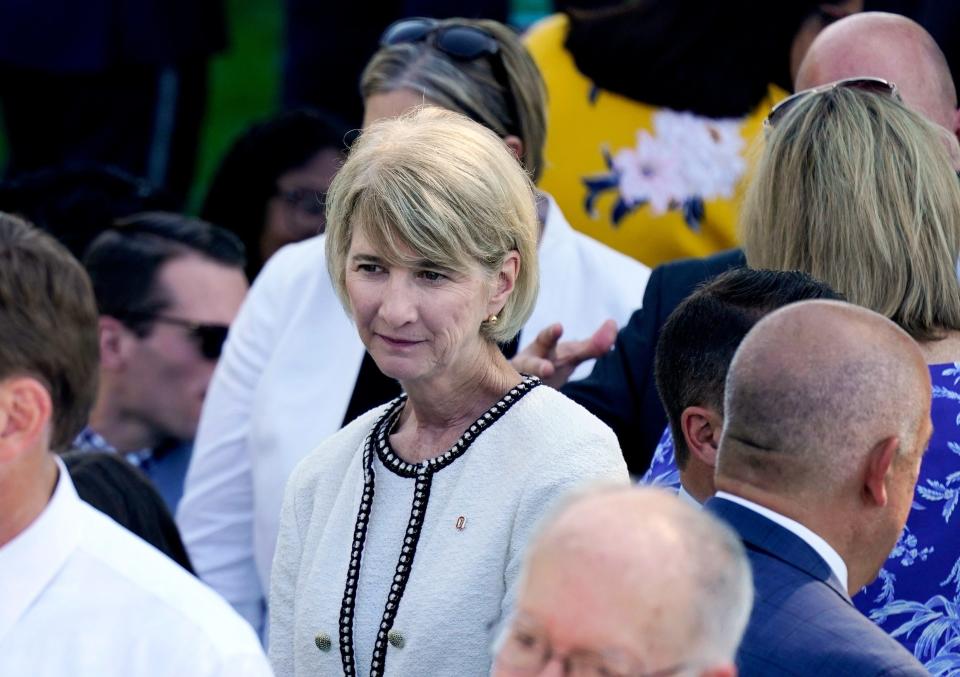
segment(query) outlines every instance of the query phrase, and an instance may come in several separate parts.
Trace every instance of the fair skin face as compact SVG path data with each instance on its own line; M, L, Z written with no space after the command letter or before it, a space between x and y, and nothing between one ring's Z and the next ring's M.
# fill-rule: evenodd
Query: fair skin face
M685 552L679 538L659 514L641 528L623 526L639 515L651 516L661 502L677 500L664 494L639 501L632 490L583 500L566 508L529 550L518 594L516 613L499 649L492 673L494 677L518 677L529 673L513 669L506 658L512 651L505 645L513 639L527 645L534 638L550 647L551 658L536 676L561 677L564 659L576 659L588 654L621 674L650 673L676 668L694 659L688 613L695 609L686 580ZM701 677L731 677L736 674L735 666L721 662L710 665L691 666L677 674L695 674Z
M156 321L144 337L139 337L114 317L100 317L101 381L96 404L90 420L90 426L119 451L127 452L155 446L164 439L191 440L195 435L203 400L216 362L203 356L197 343L186 327ZM160 315L206 324L230 325L236 315L247 291L247 281L242 271L193 254L172 259L160 267L156 281L171 303Z
M305 204L292 204L282 196L289 195L311 201L316 194L325 195L343 160L342 154L333 148L320 150L305 164L282 174L277 181L277 193L267 203L265 224L260 243L260 258L265 262L282 246L305 239L323 232L325 228L325 220L322 205L319 201L308 209Z
M52 401L46 389L36 378L25 376L12 376L0 381L0 548L10 542L27 528L40 514L49 502L58 478L58 470L53 456L48 453L51 435Z
M365 100L364 109L363 128L381 120L399 117L418 107L426 105L440 106L437 103L427 98L422 94L411 89L402 88L393 91L371 95ZM517 158L522 159L524 151L523 141L515 135L508 135L503 140Z
M444 453L479 415L501 397L504 391L520 382L520 376L505 360L496 345L479 334L482 321L501 310L513 289L520 264L518 253L509 252L499 270L490 275L474 264L452 271L425 260L409 266L389 263L383 252L379 251L359 228L353 234L346 262L345 283L350 308L363 343L383 373L400 381L409 398L391 442L397 454L412 463ZM418 259L411 250L398 253L414 261Z

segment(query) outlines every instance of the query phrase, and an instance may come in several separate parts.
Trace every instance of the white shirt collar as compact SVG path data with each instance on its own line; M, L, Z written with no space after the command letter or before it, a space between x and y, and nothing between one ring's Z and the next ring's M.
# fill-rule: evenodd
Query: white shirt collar
M682 484L678 487L678 494L677 494L679 498L693 507L700 509L703 507L701 503L684 488Z
M838 553L821 537L803 525L796 521L746 499L719 490L714 496L738 504L763 516L791 532L815 550L820 557L826 562L840 583L844 590L847 590L848 582L848 572L845 563Z
M80 501L65 466L60 459L56 458L59 474L56 486L50 501L38 517L22 532L0 549L0 598L3 602L0 606L0 642L64 565L81 539L81 522L77 520L75 510Z

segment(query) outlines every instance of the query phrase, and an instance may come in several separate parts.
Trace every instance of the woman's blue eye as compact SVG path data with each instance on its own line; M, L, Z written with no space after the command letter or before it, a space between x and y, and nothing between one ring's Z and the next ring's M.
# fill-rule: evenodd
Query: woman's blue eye
M445 278L444 275L435 271L422 271L421 276L425 279L432 282L439 281Z
M358 264L358 270L363 272L372 273L380 272L381 268L379 265L375 264L368 263L366 264Z

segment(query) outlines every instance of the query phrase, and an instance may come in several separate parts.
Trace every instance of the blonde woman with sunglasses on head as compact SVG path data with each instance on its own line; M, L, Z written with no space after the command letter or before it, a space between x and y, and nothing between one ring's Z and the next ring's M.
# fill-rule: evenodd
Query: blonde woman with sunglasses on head
M953 528L960 470L960 287L957 277L957 258L960 251L960 185L950 156L957 142L947 130L931 123L903 105L892 83L856 78L800 94L771 115L766 148L747 196L742 217L744 249L750 267L804 271L828 283L851 301L887 316L917 340L928 362L933 386L933 436L922 462L913 507L901 538L874 583L853 599L857 607L906 646L934 674L952 674L960 665L950 639L960 635L960 622L950 610L960 602L960 543Z

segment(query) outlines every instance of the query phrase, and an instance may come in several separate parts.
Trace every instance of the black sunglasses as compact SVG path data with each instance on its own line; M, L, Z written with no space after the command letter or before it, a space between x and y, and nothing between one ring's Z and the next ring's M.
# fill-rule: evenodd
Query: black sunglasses
M775 126L780 119L799 102L811 95L819 94L837 89L856 89L889 97L900 101L899 93L895 84L884 79L871 77L856 77L843 79L820 86L801 91L789 96L773 106L768 116L764 121L764 130L768 131Z
M446 22L442 23L436 19L421 17L394 21L383 33L380 40L380 47L387 47L399 44L424 42L450 57L462 61L473 61L482 57L488 58L497 81L503 87L506 106L515 128L507 131L522 137L517 128L519 124L518 110L502 54L501 45L494 36L478 27ZM486 127L490 126L477 112L459 100L455 102L466 115L476 122Z
M215 361L220 357L229 329L229 325L200 323L180 318L171 317L158 314L131 311L121 314L126 318L167 324L186 328L188 333L195 342L202 356L209 360Z

